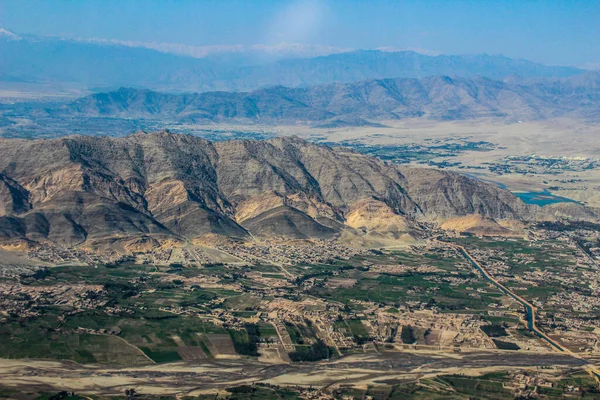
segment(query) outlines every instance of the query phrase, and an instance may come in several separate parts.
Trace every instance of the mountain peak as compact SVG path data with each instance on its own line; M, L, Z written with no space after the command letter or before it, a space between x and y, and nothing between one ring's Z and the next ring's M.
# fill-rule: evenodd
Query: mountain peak
M4 37L9 39L12 40L20 40L21 38L21 37L14 33L4 28L0 27L0 37Z

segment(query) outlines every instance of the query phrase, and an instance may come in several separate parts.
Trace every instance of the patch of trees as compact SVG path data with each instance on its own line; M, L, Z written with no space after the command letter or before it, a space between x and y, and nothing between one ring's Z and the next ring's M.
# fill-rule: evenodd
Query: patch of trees
M34 280L41 280L51 275L50 269L46 268L42 268L44 269L39 269L34 272L31 276Z
M174 314L158 310L149 309L142 312L137 311L135 315L142 317L147 320L154 320L158 321L163 320L170 320L180 318L179 316Z
M286 321L285 324L289 335L292 340L293 343L298 344L304 344L304 339L301 332L295 324Z
M169 267L170 267L167 273L173 274L177 274L181 273L184 268L183 264L179 263L171 263Z
M202 265L206 268L221 267L225 265L224 263L209 263Z
M245 331L232 329L228 330L230 336L233 342L235 350L238 354L252 356L259 356L258 349L258 343L260 340L260 334L258 326L256 324L248 323L244 325Z
M295 362L299 362L304 361L312 362L330 358L332 352L322 340L318 339L315 343L310 346L296 346L296 351L289 354L290 359Z
M385 341L388 343L393 343L396 336L397 335L398 327L399 326L395 325L390 328L390 334L386 339Z
M176 288L177 285L174 283L175 281L168 282L166 281L161 281L156 284L156 289L159 290L168 290Z
M357 344L362 346L370 341L370 339L369 337L361 336L357 334L353 334L353 337Z
M227 388L226 390L231 393L234 394L250 394L256 392L256 388L254 386L246 385L242 385L240 386Z
M402 342L406 344L412 344L416 342L416 338L414 332L414 328L411 326L404 326L402 327L401 336Z
M37 270L30 274L21 274L20 277L21 284L23 284L27 285L36 281L45 279L51 275L51 273L50 269L46 268L42 268Z
M494 324L482 326L481 329L488 337L494 338L499 337L508 336L508 335L505 329L502 325L496 324L494 322Z
M496 339L492 339L497 348L504 350L519 350L520 348L516 343L508 342L501 341Z
M119 259L114 261L114 262L105 263L103 267L110 268L116 268L121 265L123 264L135 262L135 257L130 255L124 255L119 258Z
M124 282L109 281L104 284L104 289L109 297L114 299L118 298L125 299L137 295L139 292L138 288L134 285L128 282L122 283Z
M125 392L126 399L128 400L132 399L136 397L136 390L132 388L133 389L126 389Z
M561 232L568 231L581 230L585 230L596 231L600 230L600 224L584 221L570 221L568 222L541 222L537 224L537 227L543 229Z
M70 397L74 397L76 396L74 392L72 392L62 391L48 397L49 400L61 400Z

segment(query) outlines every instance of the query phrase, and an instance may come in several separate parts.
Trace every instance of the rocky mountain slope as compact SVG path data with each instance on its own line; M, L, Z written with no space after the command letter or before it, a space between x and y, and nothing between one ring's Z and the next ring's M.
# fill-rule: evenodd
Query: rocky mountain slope
M600 120L600 72L587 74L561 80L543 81L538 80L528 83L509 83L483 78L452 78L441 76L418 79L388 79L300 88L273 87L248 93L218 92L180 94L168 94L150 91L124 88L108 93L100 93L82 98L62 107L45 110L49 115L59 117L77 116L96 117L155 119L184 123L229 122L259 123L295 123L299 121L317 125L326 123L367 124L371 121L419 117L448 120L456 120L489 117L497 117L512 121L542 119L560 116L570 116L592 120Z
M333 148L311 144L297 138L278 138L266 141L234 141L213 143L191 136L161 132L149 134L140 133L121 138L72 136L51 140L0 139L0 240L16 240L49 241L71 245L146 236L161 238L194 239L210 234L241 238L250 236L301 238L332 238L344 233L377 238L394 239L418 230L417 221L442 221L449 218L474 214L493 219L521 220L532 217L531 210L512 194L495 186L460 175L436 170L400 168L343 148Z

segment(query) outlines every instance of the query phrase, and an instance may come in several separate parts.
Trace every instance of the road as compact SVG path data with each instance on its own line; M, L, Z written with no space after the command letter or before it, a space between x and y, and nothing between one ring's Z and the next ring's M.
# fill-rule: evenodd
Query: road
M582 252L591 262L596 268L596 269L600 270L600 266L592 256L580 245L578 241L573 238L572 235L568 235L571 240Z
M536 307L526 300L509 289L504 285L496 280L464 247L456 244L445 242L439 242L448 245L460 251L465 258L489 281L497 287L504 293L508 295L520 303L525 307L527 315L527 323L528 329L547 342L556 350L565 353L581 359L581 356L572 352L568 349L552 339L539 329L536 324ZM588 365L586 368L590 374L600 382L600 369L599 369L592 365Z

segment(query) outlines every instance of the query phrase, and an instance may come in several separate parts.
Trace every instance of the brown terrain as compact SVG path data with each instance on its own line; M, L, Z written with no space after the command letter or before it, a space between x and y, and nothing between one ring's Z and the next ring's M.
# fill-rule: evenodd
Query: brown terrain
M371 239L394 240L418 236L421 222L446 222L446 227L455 230L505 232L519 226L515 221L577 217L594 220L598 218L597 210L574 204L561 204L542 208L526 205L511 193L492 184L455 173L423 168L399 167L341 147L332 148L313 144L292 136L260 141L210 142L199 138L162 131L150 134L140 133L120 138L73 136L49 140L0 139L0 238L4 243L23 242L52 242L69 246L80 244L90 247L99 246L117 240L130 247L154 247L168 239L187 241L214 235L236 238L263 237L304 239L308 238L367 237Z

